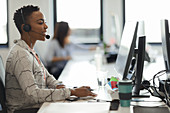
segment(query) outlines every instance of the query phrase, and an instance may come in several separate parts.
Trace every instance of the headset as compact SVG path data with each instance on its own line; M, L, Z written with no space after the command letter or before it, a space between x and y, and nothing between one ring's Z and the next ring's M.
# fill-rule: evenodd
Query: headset
M22 19L24 24L23 29L25 32L30 32L31 30L31 26L30 25L25 23L25 19L24 18L22 9L21 8L21 13Z
M23 10L21 8L21 13L22 19L24 24L23 29L25 32L30 32L31 30L31 25L27 24L26 24L23 13ZM46 37L45 35L46 39L50 39L50 35L46 35ZM33 31L31 31L40 35L41 35L43 34Z

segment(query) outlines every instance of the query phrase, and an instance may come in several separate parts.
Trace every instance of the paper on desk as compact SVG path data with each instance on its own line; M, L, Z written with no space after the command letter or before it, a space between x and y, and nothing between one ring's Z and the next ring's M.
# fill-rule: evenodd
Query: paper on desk
M43 105L38 112L39 113L109 113L110 106L110 102L94 103L77 103L73 102L75 103L44 103Z

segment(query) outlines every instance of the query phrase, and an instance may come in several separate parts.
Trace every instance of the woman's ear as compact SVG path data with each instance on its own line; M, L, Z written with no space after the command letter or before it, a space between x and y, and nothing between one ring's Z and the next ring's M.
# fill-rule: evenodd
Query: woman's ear
M24 28L23 30L24 24L22 24L21 27L22 34L24 32Z

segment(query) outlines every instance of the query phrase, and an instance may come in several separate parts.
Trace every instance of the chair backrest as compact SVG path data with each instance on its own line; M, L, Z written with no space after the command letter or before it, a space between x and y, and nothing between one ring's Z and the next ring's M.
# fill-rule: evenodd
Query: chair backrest
M6 101L5 92L5 70L2 58L0 55L0 107L1 105L0 109L0 113L7 113L5 102Z

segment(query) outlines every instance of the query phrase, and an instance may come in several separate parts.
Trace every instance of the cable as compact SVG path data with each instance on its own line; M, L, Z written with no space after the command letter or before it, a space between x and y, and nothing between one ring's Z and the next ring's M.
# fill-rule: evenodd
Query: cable
M166 89L167 80L165 80L165 83L163 83L164 87L164 91L166 92L163 92L165 96L165 97L160 94L157 90L155 86L155 79L158 74L162 73L163 74L162 74L157 77L160 83L161 82L162 82L159 78L161 76L166 73L166 71L167 70L163 70L154 75L153 80L153 84L154 88L153 86L155 92L160 96L157 96L161 99L162 99L163 102L169 106L170 106L169 97L168 93ZM165 72L165 73L163 73L164 72Z
M157 90L156 88L155 79L158 74L160 74L162 75L159 76L159 77L163 75L164 73L165 75L165 73L162 72L167 72L165 71L167 70L163 70L161 71L160 71L153 76L153 85L154 91L158 94L158 98L159 97L162 99L164 99L163 95L162 97L161 95ZM160 73L163 73L163 74L162 74Z
M166 88L167 80L165 80L164 89L165 93L164 94L167 101L166 100L166 104L170 107L169 95Z
M27 31L30 42L31 45L30 46L31 52L33 48L30 35L29 36L29 31L28 33ZM32 69L34 75L34 53L32 53L33 57L33 60Z
M155 76L167 70L162 70L160 71L153 76ZM153 78L149 80L149 81L153 80ZM160 76L156 76L159 77L163 75L158 75Z
M167 70L163 70L159 72L153 76L153 86L157 85L155 83L155 81L156 75L157 77L158 78L166 73L166 71ZM160 74L162 75L157 76L159 74ZM163 73L164 71L165 73ZM163 74L161 74L162 72Z
M155 74L152 79L151 79L147 81L150 82L151 80L153 80L153 86L150 85L150 84L141 84L144 87L144 89L148 90L151 93L152 96L155 96L151 90L151 89L148 88L150 87L155 90L154 90L159 95L159 97L161 97L161 99L163 99L162 96L157 91L155 86L157 85L155 84L155 78L159 78L160 76L164 75L165 73L162 72L166 72L166 70L162 70ZM158 74L161 74L161 75L157 76ZM162 73L162 74L161 73Z
M152 86L148 85L149 87L145 87L147 86L143 84L140 84L147 90L148 90L149 93L153 96L154 96L153 92L148 88L150 87Z

